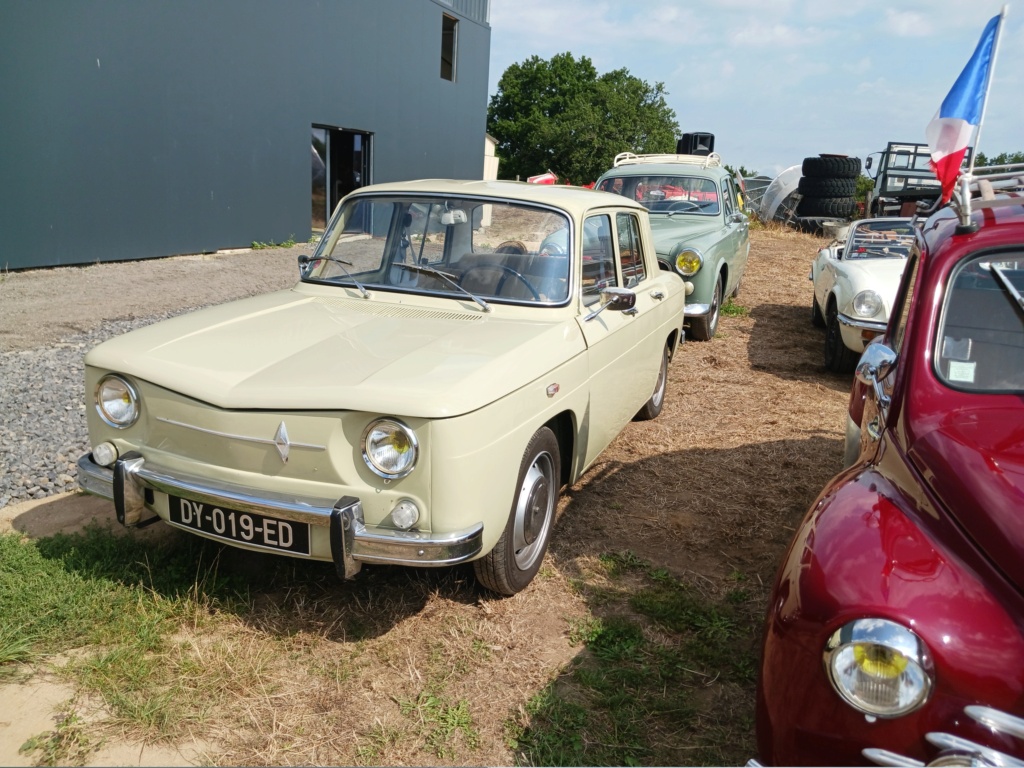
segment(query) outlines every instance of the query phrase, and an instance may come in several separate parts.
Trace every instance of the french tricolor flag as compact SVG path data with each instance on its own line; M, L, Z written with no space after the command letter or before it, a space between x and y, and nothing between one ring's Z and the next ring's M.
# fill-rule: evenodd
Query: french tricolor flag
M930 150L932 168L942 185L942 203L950 200L967 149L972 143L975 130L981 125L989 82L994 61L1000 25L1003 15L999 14L989 21L972 56L961 73L925 132Z

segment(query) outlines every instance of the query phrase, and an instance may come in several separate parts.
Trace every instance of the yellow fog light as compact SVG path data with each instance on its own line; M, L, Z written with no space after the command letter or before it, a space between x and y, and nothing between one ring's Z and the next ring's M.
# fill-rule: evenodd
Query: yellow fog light
M376 474L386 479L396 479L404 477L414 470L418 454L418 443L412 429L396 419L378 419L367 426L363 434L363 458L369 468Z
M825 666L834 689L850 705L863 713L884 718L898 717L919 708L927 699L933 684L931 659L924 643L910 630L894 622L882 619L861 619L846 624L829 638L824 655Z

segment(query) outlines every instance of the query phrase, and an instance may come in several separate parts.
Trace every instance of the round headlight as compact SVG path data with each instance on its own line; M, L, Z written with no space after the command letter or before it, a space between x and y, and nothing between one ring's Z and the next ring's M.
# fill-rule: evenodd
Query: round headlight
M692 248L686 248L678 253L675 258L675 265L678 272L685 277L693 276L703 266L703 258L700 252Z
M871 317L876 315L882 308L882 301L879 295L875 292L871 290L866 290L857 294L853 302L853 309L856 314L863 317Z
M910 630L891 621L880 619L860 619L847 624L830 637L825 650L825 663L833 687L846 702L863 713L884 718L892 718L907 714L922 706L929 696L933 682L931 660L924 643Z
M418 443L412 430L400 421L389 419L380 419L371 423L363 433L363 458L367 465L373 472L386 479L395 479L404 477L414 470L418 454Z
M99 414L106 423L116 428L122 429L132 426L139 416L139 397L134 387L125 379L115 375L107 375L102 378L97 386L95 394L96 407Z

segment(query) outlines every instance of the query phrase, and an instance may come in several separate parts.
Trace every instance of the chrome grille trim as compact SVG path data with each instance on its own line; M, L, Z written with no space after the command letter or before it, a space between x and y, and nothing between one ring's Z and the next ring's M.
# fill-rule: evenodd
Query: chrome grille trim
M926 734L926 740L941 751L927 765L945 764L994 766L999 767L1024 766L1024 761L1005 753L952 734L936 732ZM969 717L998 735L1005 735L1024 740L1024 719L989 707L978 705L969 705L963 710ZM883 749L873 748L864 748L861 754L874 764L886 766L922 766L926 764Z
M322 445L294 442L289 439L283 421L279 427L276 435L272 438L264 438L228 433L201 427L163 417L156 417L157 421L206 434L233 440L273 446L277 449L283 462L287 462L290 449L295 448L326 451L326 446Z

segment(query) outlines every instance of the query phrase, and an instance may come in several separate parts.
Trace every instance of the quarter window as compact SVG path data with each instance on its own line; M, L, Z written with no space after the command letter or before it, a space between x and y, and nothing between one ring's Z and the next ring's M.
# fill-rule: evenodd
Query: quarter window
M645 279L646 275L639 233L639 226L636 216L620 212L617 216L617 223L620 267L623 281L626 287L632 287Z
M612 233L610 215L602 214L588 217L584 223L582 249L582 292L584 303L589 304L598 300L601 289L618 285L612 243Z

